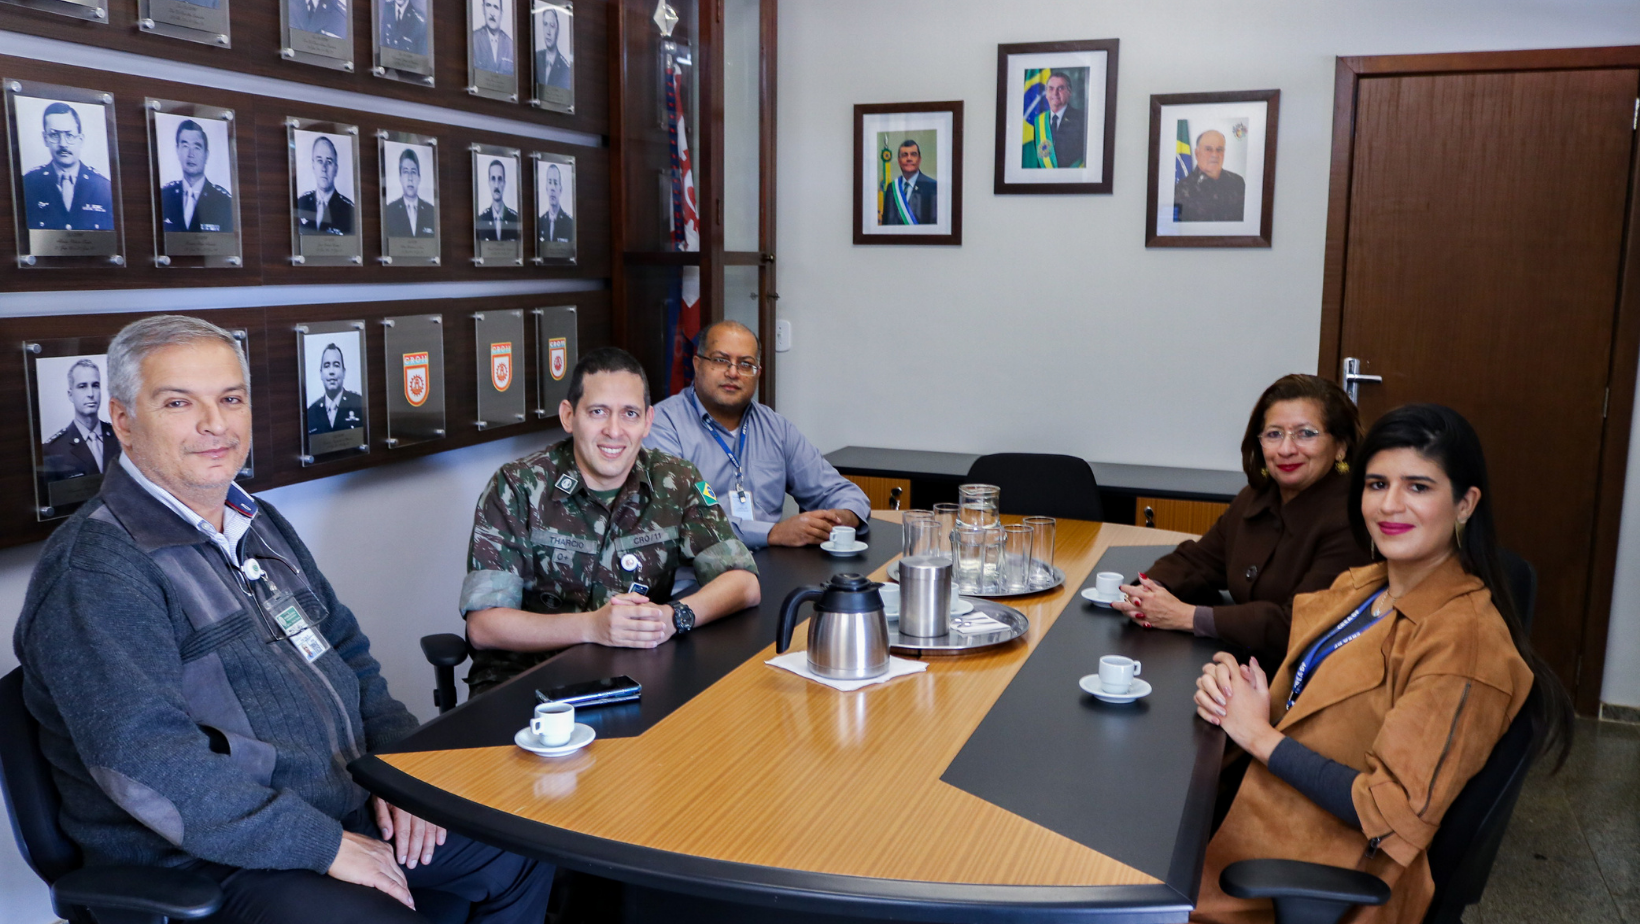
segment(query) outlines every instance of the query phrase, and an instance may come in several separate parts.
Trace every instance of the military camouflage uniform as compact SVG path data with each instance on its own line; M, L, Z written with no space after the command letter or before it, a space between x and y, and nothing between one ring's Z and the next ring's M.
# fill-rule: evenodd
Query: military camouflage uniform
M669 601L677 568L691 564L701 586L730 570L758 571L748 549L735 535L722 508L695 466L680 457L641 448L631 473L609 507L590 495L574 459L572 438L501 467L478 502L461 602L463 613L497 606L544 614L594 611L636 582L647 585L646 597L658 602ZM544 660L550 652L477 651L467 680L474 695Z

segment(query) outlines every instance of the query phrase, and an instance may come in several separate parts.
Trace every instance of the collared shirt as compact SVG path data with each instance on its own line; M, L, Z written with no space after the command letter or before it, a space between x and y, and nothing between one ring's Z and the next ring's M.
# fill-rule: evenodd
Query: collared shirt
M82 438L90 450L99 470L103 470L103 439L100 429L99 422L94 422L92 429L87 429L76 416L74 423Z
M328 204L335 192L334 186L330 192L323 192L316 187L314 191L315 201L315 225L321 225L326 221Z
M198 200L202 194L206 178L202 174L195 183L183 178L182 186L184 205L184 225L191 225L193 216Z
M417 212L419 204L419 199L414 200L407 198L403 199L407 215L411 236L416 236L418 228L417 221Z
M560 209L555 208L548 211L547 216L548 227L547 230L547 237L551 240L555 228L556 220L563 215Z
M922 176L919 170L908 178L902 174L900 181L902 191L905 198L909 201L914 191L917 180Z
M499 30L488 31L488 38L492 54L492 59L499 66L500 62L499 41L501 34Z
M342 395L332 398L327 392L323 399L325 411L330 425L334 426Z
M258 510L257 502L236 484L230 484L224 504L223 530L219 531L208 521L169 492L152 481L132 462L130 456L122 453L119 464L133 480L151 495L207 536L236 567L242 565L238 549L241 541L250 528Z
M842 476L785 416L753 401L742 418L740 430L745 432L745 458L741 459L743 484L752 494L754 519L730 518L736 533L749 548L766 548L770 529L782 519L785 495L791 493L802 509L847 509L861 520L860 535L869 533L870 503L862 489ZM710 418L691 387L656 404L654 425L644 445L680 456L695 464L728 510L728 494L737 487L737 470L713 435L713 429L730 448L739 451L739 434L731 434Z
M62 192L65 209L71 209L74 192L77 182L81 175L81 164L77 161L72 170L64 170L53 163L54 172L59 188Z

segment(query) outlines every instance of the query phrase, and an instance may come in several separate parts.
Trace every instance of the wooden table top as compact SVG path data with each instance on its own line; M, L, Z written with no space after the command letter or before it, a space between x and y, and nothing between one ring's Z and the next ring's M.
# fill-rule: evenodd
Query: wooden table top
M637 737L598 740L575 757L547 761L510 746L386 754L378 758L410 777L454 796L526 820L600 839L716 861L873 879L1016 886L1115 886L1156 884L1158 879L941 781L941 774L1077 592L1109 546L1173 544L1189 535L1121 525L1059 520L1055 563L1066 573L1066 584L1050 592L1005 600L1031 619L1023 641L964 658L927 658L928 671L845 694L763 663L775 655L771 644ZM876 512L879 520L898 521L897 513ZM807 636L799 630L792 648L801 649ZM764 587L767 597L790 589Z

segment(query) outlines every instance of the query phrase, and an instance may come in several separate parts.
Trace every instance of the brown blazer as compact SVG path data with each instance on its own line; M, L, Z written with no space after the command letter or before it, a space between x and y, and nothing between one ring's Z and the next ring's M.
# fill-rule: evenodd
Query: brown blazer
M1219 873L1230 863L1247 858L1292 858L1364 870L1389 883L1393 895L1386 905L1359 909L1346 919L1353 924L1417 924L1425 913L1434 891L1425 851L1458 791L1481 767L1526 700L1534 680L1483 584L1452 558L1397 603L1395 612L1322 662L1291 712L1284 709L1296 660L1308 646L1386 582L1383 563L1347 571L1328 590L1296 599L1288 658L1270 684L1271 715L1277 729L1324 756L1357 769L1352 798L1363 828L1353 829L1272 775L1262 763L1251 766L1224 822L1209 844L1194 922L1269 922L1273 917L1269 902L1232 899L1218 888Z
M1346 475L1331 471L1284 506L1273 482L1261 490L1243 488L1226 511L1199 540L1185 542L1159 560L1146 573L1184 602L1212 606L1216 636L1260 654L1273 666L1287 649L1292 599L1297 594L1326 590L1341 571L1369 563L1370 555L1357 544L1351 532L1347 508L1350 481ZM1220 590L1228 590L1235 603L1221 606Z

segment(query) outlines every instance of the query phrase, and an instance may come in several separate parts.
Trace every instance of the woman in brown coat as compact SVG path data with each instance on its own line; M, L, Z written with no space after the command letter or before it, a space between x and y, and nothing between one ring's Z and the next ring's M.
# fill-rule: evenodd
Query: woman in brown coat
M1136 584L1122 587L1129 599L1113 605L1145 627L1190 631L1243 647L1274 663L1286 652L1293 595L1326 589L1344 569L1368 563L1367 551L1351 533L1346 498L1349 486L1346 463L1361 435L1355 405L1336 384L1315 376L1295 374L1280 378L1263 392L1250 415L1241 448L1248 485L1201 539L1185 542L1156 562ZM1221 604L1220 590L1228 590L1234 603Z
M1456 411L1430 404L1392 410L1375 424L1357 455L1351 519L1386 561L1343 573L1328 590L1296 599L1288 658L1270 682L1256 659L1243 666L1223 652L1204 668L1195 698L1199 713L1255 758L1224 823L1209 844L1194 922L1267 922L1273 918L1269 902L1232 899L1219 888L1219 875L1228 864L1247 858L1290 858L1365 870L1389 883L1393 895L1384 906L1358 908L1350 922L1420 922L1434 891L1425 853L1449 805L1489 755L1536 684L1547 740L1569 745L1570 700L1554 675L1530 651L1501 580L1483 456L1473 430Z

